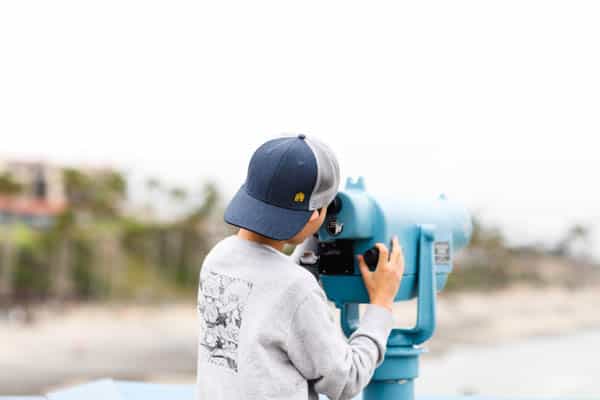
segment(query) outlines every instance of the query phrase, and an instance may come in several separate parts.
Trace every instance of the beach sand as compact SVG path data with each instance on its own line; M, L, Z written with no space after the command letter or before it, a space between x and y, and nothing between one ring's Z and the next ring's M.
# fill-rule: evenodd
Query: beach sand
M195 303L185 304L168 304L157 306L89 304L72 304L62 308L39 306L33 309L34 321L29 324L20 321L14 312L0 321L0 394L40 394L77 383L103 377L166 382L194 383L197 332ZM438 299L438 326L434 337L425 346L431 351L424 357L424 365L459 351L464 353L470 348L498 349L528 338L544 336L569 337L582 331L600 330L600 287L591 287L574 290L559 288L536 289L520 287L495 292L481 293L441 294ZM414 323L415 303L396 304L394 312L398 325L409 326Z

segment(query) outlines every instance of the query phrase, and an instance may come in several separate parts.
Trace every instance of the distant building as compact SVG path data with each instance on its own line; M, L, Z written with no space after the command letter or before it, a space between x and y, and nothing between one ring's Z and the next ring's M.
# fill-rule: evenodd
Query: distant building
M21 222L37 228L45 228L51 226L56 216L66 209L66 199L61 168L42 162L29 162L0 160L0 175L5 175L21 186L22 190L17 195L0 194L0 225L12 222Z

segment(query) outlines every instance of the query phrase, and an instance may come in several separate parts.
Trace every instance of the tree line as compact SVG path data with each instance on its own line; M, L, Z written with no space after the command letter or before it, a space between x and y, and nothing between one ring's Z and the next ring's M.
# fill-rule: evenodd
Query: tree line
M125 212L128 186L123 174L115 171L89 172L73 168L66 168L61 171L68 207L54 218L50 226L42 229L33 227L18 220L4 220L0 227L0 302L7 304L37 302L47 300L87 300L116 298L127 299L138 298L149 299L172 298L182 295L189 295L197 285L197 276L203 257L212 245L226 229L214 212L219 206L220 197L215 184L205 183L202 187L202 196L178 217L165 220L137 217L132 212ZM156 179L149 179L146 185L148 191L164 191L172 201L181 203L188 195L184 189L176 187L169 188ZM0 195L17 196L25 189L8 175L0 176Z

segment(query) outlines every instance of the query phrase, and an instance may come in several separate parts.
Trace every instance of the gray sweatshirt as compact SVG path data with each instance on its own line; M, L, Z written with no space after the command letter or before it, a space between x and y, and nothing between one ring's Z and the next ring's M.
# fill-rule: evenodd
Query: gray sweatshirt
M274 399L298 400L317 399L317 393L322 393L332 399L349 399L355 397L369 381L375 369L382 361L392 322L391 311L375 305L368 305L359 327L348 340L333 319L323 290L311 273L295 263L294 259L269 246L249 241L234 235L219 242L208 254L201 269L198 296L199 330L197 372L197 400Z

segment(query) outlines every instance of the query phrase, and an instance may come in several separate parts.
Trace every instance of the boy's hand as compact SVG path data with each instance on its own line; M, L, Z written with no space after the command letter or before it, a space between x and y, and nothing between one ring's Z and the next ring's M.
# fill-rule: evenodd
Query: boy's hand
M371 303L387 308L391 311L394 298L399 288L404 269L404 259L401 247L396 236L394 236L392 242L392 249L388 260L388 248L382 243L376 243L376 246L379 250L379 256L377 265L375 271L370 271L361 254L357 255L360 269Z

